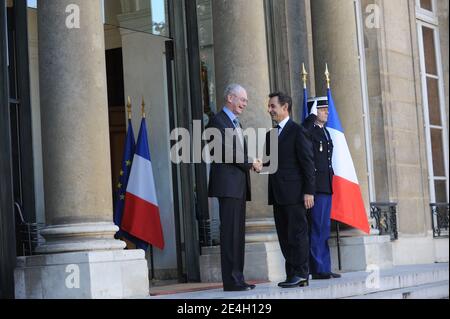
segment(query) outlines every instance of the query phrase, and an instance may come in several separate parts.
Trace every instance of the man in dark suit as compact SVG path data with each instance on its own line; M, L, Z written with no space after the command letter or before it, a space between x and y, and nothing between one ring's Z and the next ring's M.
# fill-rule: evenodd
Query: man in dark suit
M250 169L261 171L262 162L257 160L253 161L248 159L246 142L242 134L242 128L239 121L239 117L246 108L248 101L246 90L238 84L232 84L227 87L224 94L224 109L213 117L207 128L214 128L220 131L220 135L222 139L222 157L220 161L211 163L209 183L209 197L217 197L219 201L220 221L221 261L222 279L225 291L244 291L254 289L256 285L250 285L245 282L243 273L244 267L246 201L251 201Z
M309 269L309 252L308 225L305 211L314 205L314 196L315 182L313 156L311 143L306 134L306 130L291 119L289 115L292 110L292 98L281 92L269 94L270 100L268 110L276 126L274 129L278 130L278 170L273 174L269 175L269 205L273 205L276 227L281 249L285 260L286 280L278 285L283 288L290 288L308 285ZM270 131L266 138L266 155L270 150Z
M333 190L333 179L334 173L332 164L333 148L333 142L330 134L326 127L328 119L328 97L317 97L308 100L308 107L310 114L303 124L303 125L309 132L313 146L316 175L315 204L310 215L310 271L313 279L321 279L340 278L342 275L331 272L331 263L330 250L328 244L331 222L330 216Z

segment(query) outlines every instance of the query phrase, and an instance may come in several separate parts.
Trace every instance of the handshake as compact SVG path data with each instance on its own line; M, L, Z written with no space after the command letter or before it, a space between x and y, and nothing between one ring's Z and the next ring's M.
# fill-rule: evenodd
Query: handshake
M253 168L252 168L254 172L260 173L262 171L263 167L263 162L259 159L255 159L253 163Z

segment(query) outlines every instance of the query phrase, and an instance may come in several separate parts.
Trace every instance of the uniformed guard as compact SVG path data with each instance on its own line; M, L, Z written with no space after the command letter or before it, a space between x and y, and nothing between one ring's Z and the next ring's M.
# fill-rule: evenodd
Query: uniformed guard
M330 229L331 225L330 216L333 190L332 183L334 173L332 164L333 146L333 142L330 134L326 127L328 119L328 101L327 97L308 98L308 105L309 115L302 125L309 131L313 146L315 167L316 169L316 184L315 201L314 206L310 212L310 274L312 274L312 279L323 279L338 278L342 276L331 272L331 265L330 250L328 244L328 240L330 236Z

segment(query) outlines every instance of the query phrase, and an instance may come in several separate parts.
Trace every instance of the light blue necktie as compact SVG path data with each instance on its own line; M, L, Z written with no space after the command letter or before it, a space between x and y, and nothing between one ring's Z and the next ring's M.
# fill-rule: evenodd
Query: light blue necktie
M235 129L239 129L238 134L239 139L242 145L244 145L244 140L242 131L242 127L241 126L238 118L236 118L233 120L234 126L235 124Z
M235 126L235 128L241 128L241 126L238 118L235 118L233 121L233 122Z

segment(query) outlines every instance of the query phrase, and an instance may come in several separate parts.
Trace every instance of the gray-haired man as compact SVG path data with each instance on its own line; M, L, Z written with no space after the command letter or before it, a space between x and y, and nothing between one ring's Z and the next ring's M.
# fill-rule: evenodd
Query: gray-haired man
M224 161L211 163L209 187L209 197L218 197L221 223L220 229L222 278L225 291L244 291L254 289L255 286L246 283L243 276L245 248L245 227L246 201L251 201L250 169L261 171L262 165L260 161L249 161L247 153L247 146L242 135L239 117L244 111L248 103L247 91L239 84L232 84L227 87L224 94L224 106L222 111L215 115L209 123L208 128L217 128L221 133L224 158L233 158L231 162ZM231 139L231 143L226 137L229 131L237 131L237 138ZM237 160L239 151L243 151L242 161ZM231 151L233 156L229 156Z

